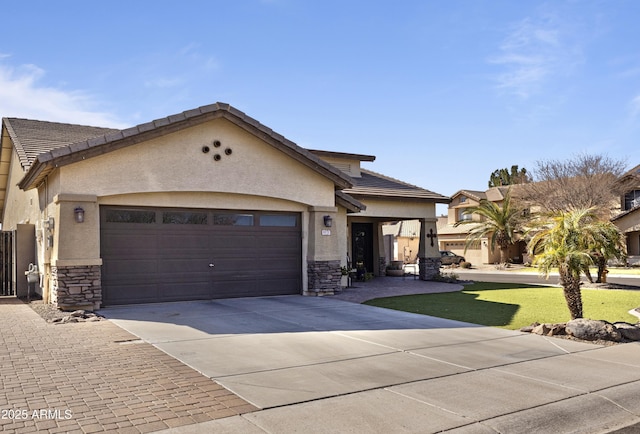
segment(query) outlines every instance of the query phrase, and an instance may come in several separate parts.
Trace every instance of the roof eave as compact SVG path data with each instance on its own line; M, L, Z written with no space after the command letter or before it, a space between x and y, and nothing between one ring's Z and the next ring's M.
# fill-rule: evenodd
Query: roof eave
M345 208L352 213L357 213L366 210L366 205L356 199L350 195L341 191L335 191L336 202L338 206L339 205Z
M230 106L230 110L222 114L225 118L241 128L259 137L265 141L273 145L284 153L305 165L322 174L333 181L336 186L336 190L340 190L353 187L353 183L350 177L314 155L313 153L301 147L265 126L254 119L247 116L242 112Z
M360 199L380 199L396 201L404 201L419 202L434 203L447 204L451 203L451 198L445 197L444 196L438 197L425 197L409 195L404 196L394 195L376 194L372 194L353 192L348 192L349 195L355 198Z
M266 142L303 164L326 177L334 183L336 190L353 187L351 178L319 158L240 111L225 103L218 103L201 107L139 125L113 133L99 136L79 142L39 155L19 184L21 189L28 189L33 188L56 167L67 165L138 143L150 140L187 127L201 124L214 119L225 118L237 126L262 139Z
M371 162L375 161L376 157L372 155L359 154L339 152L329 151L325 150L321 150L309 149L309 152L320 156L340 158L355 159L355 160Z
M54 168L51 164L45 163L40 162L37 158L32 164L26 174L18 184L19 188L26 191L37 187L49 174Z

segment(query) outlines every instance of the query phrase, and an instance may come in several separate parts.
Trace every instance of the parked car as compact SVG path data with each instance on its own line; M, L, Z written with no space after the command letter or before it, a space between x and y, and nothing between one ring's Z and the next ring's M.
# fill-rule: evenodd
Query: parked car
M461 256L457 255L450 251L440 251L441 257L441 264L444 265L450 265L454 264L458 265L462 262L465 262L465 258Z

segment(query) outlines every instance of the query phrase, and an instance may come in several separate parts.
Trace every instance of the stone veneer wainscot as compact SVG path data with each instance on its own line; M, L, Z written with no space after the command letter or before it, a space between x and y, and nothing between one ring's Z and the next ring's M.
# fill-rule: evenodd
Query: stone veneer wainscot
M51 299L52 303L63 310L72 310L79 309L92 310L99 309L102 301L101 276L101 266L97 265L79 266L51 266L51 289L52 287Z
M330 295L341 289L341 279L342 277L340 261L338 259L333 261L308 261L308 266L307 270L308 274L308 291L305 292L305 295Z
M441 259L438 257L420 257L419 260L419 276L420 280L434 280L440 273Z

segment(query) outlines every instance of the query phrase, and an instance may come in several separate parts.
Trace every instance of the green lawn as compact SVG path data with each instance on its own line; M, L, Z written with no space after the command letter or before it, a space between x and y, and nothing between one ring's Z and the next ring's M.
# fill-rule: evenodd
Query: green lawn
M608 267L609 274L616 275L621 275L640 276L640 268L636 267L630 268L620 268ZM537 267L523 267L521 268L505 268L505 271L516 272L514 273L522 272L539 273L540 271ZM590 272L594 278L597 277L597 268L590 268ZM557 268L551 270L553 274L558 272Z
M368 301L364 304L479 324L509 329L517 329L535 322L544 323L565 322L571 319L563 294L562 288L519 284L477 282L457 292L403 296L383 298ZM638 317L628 314L629 310L640 307L640 291L582 289L584 317L612 322L623 321L633 323L638 322Z

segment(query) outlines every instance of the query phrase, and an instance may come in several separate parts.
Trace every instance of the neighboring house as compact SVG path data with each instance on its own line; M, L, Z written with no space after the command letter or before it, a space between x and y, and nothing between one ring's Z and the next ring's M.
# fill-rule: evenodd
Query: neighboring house
M385 255L389 257L393 260L402 261L406 264L412 263L416 263L418 254L420 234L420 220L406 220L388 224L383 226L383 234L387 240L385 243L385 252L389 252Z
M501 260L499 248L491 249L491 244L488 238L483 239L479 244L466 247L467 236L475 224L463 224L458 226L454 225L461 221L473 221L479 217L463 213L466 209L479 205L481 200L487 200L498 204L502 203L509 187L492 187L485 191L467 190L460 190L453 195L449 206L446 224L439 224L438 235L440 250L448 250L458 255L465 257L466 261L476 265L497 263ZM523 261L523 256L526 252L526 246L524 242L520 242L509 249L507 256L510 260L516 263Z
M36 291L46 300L66 309L133 303L290 294L325 295L340 289L341 269L349 261L363 263L368 271L382 275L388 259L384 253L382 226L385 222L418 219L423 230L419 236L420 278L429 279L439 272L439 255L436 234L435 203L448 203L450 198L361 168L361 163L374 161L374 156L334 152L306 150L229 105L217 103L121 130L11 118L2 119L0 186L3 282L9 281L17 296L28 293L24 273L30 263L38 265Z
M620 213L612 218L612 222L625 234L628 258L627 261L630 265L640 265L640 164L629 171L622 177L621 182L628 182L633 186L621 197L620 206Z

